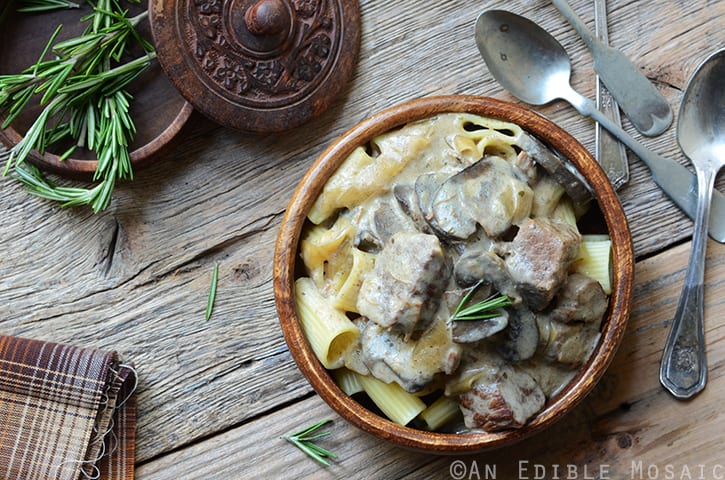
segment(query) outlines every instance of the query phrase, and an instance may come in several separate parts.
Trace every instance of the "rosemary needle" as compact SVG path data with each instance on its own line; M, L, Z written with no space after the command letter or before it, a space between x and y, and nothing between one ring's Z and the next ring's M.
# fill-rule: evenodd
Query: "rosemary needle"
M209 320L212 314L216 295L218 279L219 264L217 262L214 267L208 299L207 304L205 317L207 322Z
M301 430L283 437L297 447L309 456L324 466L330 466L330 462L326 458L335 459L338 457L334 453L317 445L314 440L330 435L329 431L314 433L327 423L333 422L331 419L325 419Z
M479 282L465 295L455 310L451 318L452 321L470 321L481 320L498 317L499 315L496 310L513 305L507 295L494 295L473 305L466 307L466 306L473 294L481 284L483 282Z
M18 12L26 13L45 12L60 9L76 9L81 8L79 4L69 0L23 0L20 2L22 6L17 9Z

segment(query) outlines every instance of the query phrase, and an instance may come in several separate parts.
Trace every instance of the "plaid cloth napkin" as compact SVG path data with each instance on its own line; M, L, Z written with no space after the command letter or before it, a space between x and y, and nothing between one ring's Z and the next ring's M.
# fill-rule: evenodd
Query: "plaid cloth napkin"
M116 353L0 335L0 479L25 480L134 479L135 422L135 395L136 375L132 365L123 365Z

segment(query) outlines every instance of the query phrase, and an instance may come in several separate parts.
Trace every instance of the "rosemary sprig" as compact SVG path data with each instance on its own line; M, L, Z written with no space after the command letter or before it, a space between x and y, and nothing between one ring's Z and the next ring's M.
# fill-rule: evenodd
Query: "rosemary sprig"
M136 26L149 15L146 11L132 18L126 18L127 12L121 9L116 0L99 0L92 13L80 19L89 23L82 35L55 44L61 25L56 29L37 62L17 75L0 75L0 109L7 115L2 127L7 128L23 110L34 96L39 95L42 110L19 143L13 147L5 167L4 175L14 168L16 177L25 184L30 192L43 198L59 201L64 206L88 204L97 212L108 207L117 179L133 178L128 146L136 131L129 109L131 96L124 88L148 67L155 56L153 46L136 33ZM59 145L69 140L73 143L59 157L61 161L69 157L77 147L86 147L96 153L98 163L93 179L99 183L92 189L62 187L46 180L38 169L24 166L24 162L33 149L42 154L55 145ZM128 50L128 39L135 39L147 54L117 66ZM54 55L54 59L44 60L50 50Z
M215 265L213 270L211 284L209 293L207 303L205 314L206 321L208 321L212 314L214 306L216 296L218 280L219 266L218 261Z
M498 317L500 315L495 311L512 305L512 303L506 295L493 295L482 301L470 306L466 307L471 298L474 293L483 282L481 281L474 286L470 290L464 297L459 304L451 317L451 321L470 321L481 320Z
M19 3L23 5L17 9L18 12L25 13L32 13L45 12L62 9L75 9L80 8L79 4L69 0L23 0Z
M330 418L316 423L299 431L283 437L296 446L309 456L324 466L330 466L330 462L326 458L336 459L337 455L317 445L314 440L330 435L329 431L314 433L327 423L333 422Z

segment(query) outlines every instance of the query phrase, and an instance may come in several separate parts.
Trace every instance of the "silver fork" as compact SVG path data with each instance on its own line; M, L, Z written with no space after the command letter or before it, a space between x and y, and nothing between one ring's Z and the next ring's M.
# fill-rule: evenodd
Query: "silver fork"
M595 156L616 190L629 181L628 159L625 147L598 123L596 123L595 140ZM617 125L621 127L621 119L618 105L609 93L598 75L596 75L596 106L602 113L614 121ZM608 36L606 0L594 0L595 16L595 34L603 43L608 44Z

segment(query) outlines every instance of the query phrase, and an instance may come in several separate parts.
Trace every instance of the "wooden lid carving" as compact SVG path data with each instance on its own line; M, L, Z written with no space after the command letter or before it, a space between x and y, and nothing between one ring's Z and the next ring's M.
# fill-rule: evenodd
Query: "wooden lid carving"
M326 110L336 96L343 91L353 74L360 44L360 15L357 1L351 0L150 0L150 21L160 64L174 85L196 109L220 124L248 132L261 133L279 132L298 126Z

